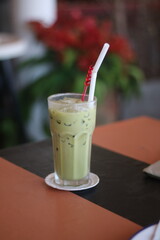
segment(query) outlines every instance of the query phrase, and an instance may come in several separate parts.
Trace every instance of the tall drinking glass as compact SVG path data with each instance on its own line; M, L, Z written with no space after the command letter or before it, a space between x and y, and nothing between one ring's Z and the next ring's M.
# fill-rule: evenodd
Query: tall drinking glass
M88 103L88 94L85 98L85 101L81 101L81 94L69 93L62 94L56 94L48 97L48 103L50 122L50 126L53 146L54 162L55 180L56 184L63 186L79 186L88 183L90 169L91 153L92 135L95 127L96 115L96 98L92 101Z

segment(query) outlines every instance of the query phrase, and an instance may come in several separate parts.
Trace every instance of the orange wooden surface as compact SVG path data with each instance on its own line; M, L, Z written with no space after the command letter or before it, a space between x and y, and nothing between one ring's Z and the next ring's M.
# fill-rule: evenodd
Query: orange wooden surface
M108 149L134 158L145 162L150 164L160 159L160 121L152 118L146 117L140 117L128 120L121 121L106 125L97 127L94 132L93 139L93 143L100 146Z
M51 240L55 239L60 240L86 240L91 239L96 240L100 239L101 240L128 240L130 236L141 228L140 226L132 222L90 202L72 193L63 191L55 190L49 187L45 184L43 179L9 162L1 158L0 159L0 207L1 205L0 214L0 239L9 240L21 240L19 239L28 240Z
M132 234L141 229L141 226L134 223L78 196L73 193L55 190L46 186L43 179L1 158L0 163L0 239L15 240L19 239L28 240L54 239L67 240L78 239L76 240L89 239L128 240ZM97 127L94 133L93 139L93 143L103 147L148 163L152 163L160 159L160 121L146 117L138 118Z

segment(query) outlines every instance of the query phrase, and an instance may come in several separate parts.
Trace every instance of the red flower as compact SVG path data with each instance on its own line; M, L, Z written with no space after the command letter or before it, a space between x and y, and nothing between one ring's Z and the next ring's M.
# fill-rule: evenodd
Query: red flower
M129 62L134 60L135 59L135 55L132 49L127 40L119 36L113 35L110 40L111 45L110 46L110 51L111 53L115 53L121 57L126 61L130 61Z
M59 55L63 56L63 51L68 48L71 48L77 52L77 65L81 70L86 71L89 65L94 64L99 54L102 47L105 42L110 42L110 53L116 54L126 61L133 61L135 56L133 51L129 43L126 39L121 37L114 34L112 29L112 25L110 21L103 20L99 21L93 17L83 16L80 10L76 9L68 15L63 14L63 15L60 14L56 23L48 28L37 22L32 22L30 23L36 33L38 39L40 39L47 47L51 49ZM63 62L63 57L61 58Z

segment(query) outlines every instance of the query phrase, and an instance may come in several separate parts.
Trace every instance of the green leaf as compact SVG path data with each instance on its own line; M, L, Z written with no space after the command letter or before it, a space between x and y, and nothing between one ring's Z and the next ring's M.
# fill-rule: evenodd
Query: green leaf
M119 79L119 83L117 88L123 93L123 92L127 92L128 91L127 88L128 90L129 81L128 77L125 75L120 75L118 81Z
M137 66L133 65L128 65L128 69L129 75L130 76L136 80L134 81L140 82L144 80L144 74L141 70L141 68L140 70Z
M110 54L105 62L100 69L99 73L102 80L106 82L108 88L111 89L118 88L119 84L119 79L123 73L123 64L121 58L113 54Z
M79 72L79 74L77 71L77 75L75 77L75 81L73 85L73 92L78 93L82 93L84 88L85 76L85 75Z
M97 98L98 103L99 103L103 102L105 97L107 94L107 87L105 83L106 82L98 81L98 79L97 79L95 91L95 95Z
M63 64L65 68L70 68L74 65L77 58L77 52L74 50L70 48L69 48L65 50L63 54Z

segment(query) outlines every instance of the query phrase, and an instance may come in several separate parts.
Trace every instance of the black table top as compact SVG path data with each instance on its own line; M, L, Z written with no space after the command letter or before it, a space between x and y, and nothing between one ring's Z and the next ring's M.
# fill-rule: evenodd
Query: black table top
M91 171L97 174L100 179L100 183L94 188L77 192L74 193L95 203L140 225L145 226L157 222L160 217L160 181L156 179L153 179L145 175L142 171L148 164L134 159L94 145L92 147L92 152ZM53 158L51 139L39 142L26 144L11 148L0 150L0 156L25 169L43 178L53 171Z

